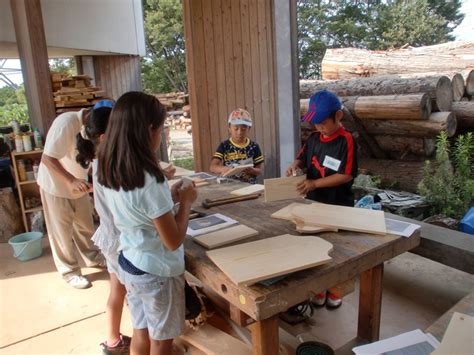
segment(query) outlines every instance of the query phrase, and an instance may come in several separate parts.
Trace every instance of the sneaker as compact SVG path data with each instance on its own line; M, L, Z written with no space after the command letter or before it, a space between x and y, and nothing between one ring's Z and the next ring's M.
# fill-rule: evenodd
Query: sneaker
M131 338L127 336L121 335L120 334L120 339L118 343L114 346L112 347L107 345L107 342L100 343L100 346L104 355L115 354L120 354L127 355L131 352L130 351Z
M85 289L91 287L92 285L89 280L85 277L81 275L75 275L73 276L67 280L67 283L73 287L79 289Z
M327 297L326 306L329 308L334 309L340 307L342 304L342 299L338 294L332 293L328 291L327 294L328 294Z
M325 291L322 292L314 295L311 300L312 305L316 307L322 307L326 304L327 298L327 292Z
M313 307L310 301L305 301L288 309L286 312L280 314L280 319L292 325L298 324L313 316Z

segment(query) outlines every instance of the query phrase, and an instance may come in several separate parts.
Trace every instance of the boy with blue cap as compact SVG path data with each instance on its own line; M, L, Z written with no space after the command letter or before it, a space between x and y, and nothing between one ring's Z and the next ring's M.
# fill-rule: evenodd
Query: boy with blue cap
M323 203L354 207L354 196L351 190L353 181L357 174L357 153L352 135L342 126L341 121L343 117L342 105L338 97L330 91L322 90L314 94L310 99L308 113L301 119L314 125L315 131L303 146L298 154L296 159L286 172L287 176L295 175L298 169L306 169L307 178L297 186L298 191L309 199ZM330 308L338 308L342 303L342 299L335 288L317 295L313 301L314 305L321 306L325 304Z

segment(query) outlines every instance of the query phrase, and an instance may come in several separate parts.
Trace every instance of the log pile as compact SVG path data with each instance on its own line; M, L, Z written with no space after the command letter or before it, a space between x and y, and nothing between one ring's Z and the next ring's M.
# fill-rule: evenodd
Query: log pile
M427 75L387 75L375 77L330 81L300 81L300 106L302 115L307 111L310 97L314 92L325 89L334 92L340 97L344 107L344 115L343 124L355 137L359 147L360 167L372 175L377 175L384 178L391 177L391 182L397 182L404 190L414 192L421 176L424 161L434 156L437 137L441 131L445 131L449 137L474 129L474 103L473 99L474 79L474 70L467 72L442 75L431 73ZM414 169L408 174L407 169ZM406 164L410 167L402 169Z
M460 41L416 48L410 47L385 51L375 51L353 48L327 49L321 65L322 73L323 80L335 80L396 74L405 74L429 72L444 73L457 72L462 68L474 68L474 42L464 42Z
M79 75L70 77L62 73L56 73L52 72L51 76L54 100L57 114L70 111L77 111L83 108L89 108L102 99L106 98L106 92L97 87L91 85L92 78L86 75Z

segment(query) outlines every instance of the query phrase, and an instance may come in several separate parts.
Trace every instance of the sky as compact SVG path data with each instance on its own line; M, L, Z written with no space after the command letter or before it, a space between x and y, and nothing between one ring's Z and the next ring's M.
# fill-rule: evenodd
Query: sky
M462 23L453 31L453 35L455 36L457 41L461 41L474 40L474 0L464 0L460 11L466 15ZM4 66L7 68L21 68L19 60L9 59ZM9 79L18 84L22 84L23 80L21 73L20 74L8 75ZM6 85L0 81L0 88Z

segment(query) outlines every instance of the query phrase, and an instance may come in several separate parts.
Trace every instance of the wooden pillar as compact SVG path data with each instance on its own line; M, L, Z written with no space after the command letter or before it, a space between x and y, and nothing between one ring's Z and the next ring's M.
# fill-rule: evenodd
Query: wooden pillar
M33 127L38 128L44 137L56 115L52 92L52 85L50 75L46 42L40 0L11 0L11 8L19 54L21 63L26 94L30 119Z
M379 340L381 308L383 271L383 263L360 274L360 291L359 306L358 329L358 337L372 342Z
M276 108L276 77L274 61L275 57L273 0L183 0L187 69L193 130L193 141L196 170L208 171L212 156L219 143L228 137L227 117L232 110L239 108L247 109L253 117L253 125L249 137L260 145L265 159L264 177L276 177L279 173L278 120Z
M288 166L292 164L300 147L299 87L297 57L297 29L296 2L291 0L274 2L275 24L275 62L277 82L277 107L279 130L278 128L279 138L280 175L285 177L285 172Z

